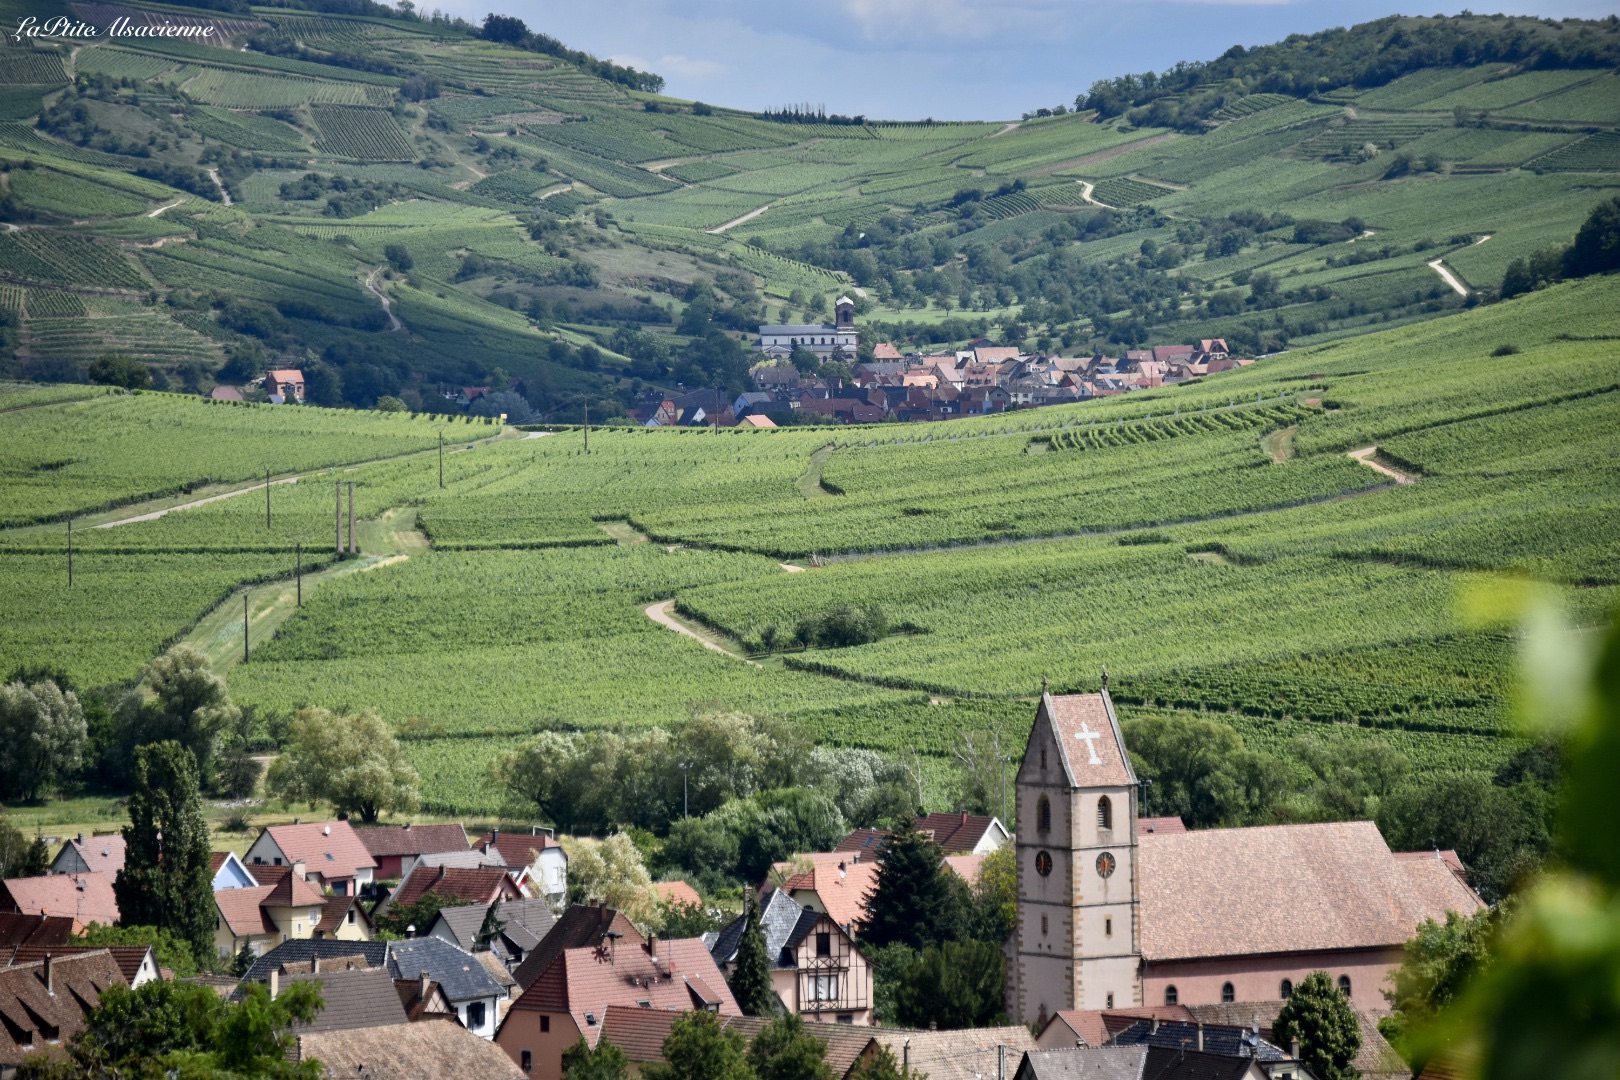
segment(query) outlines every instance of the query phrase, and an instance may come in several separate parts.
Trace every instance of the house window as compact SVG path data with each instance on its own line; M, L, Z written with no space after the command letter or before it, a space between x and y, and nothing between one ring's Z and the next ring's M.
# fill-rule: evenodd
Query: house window
M1112 828L1111 800L1106 796L1102 796L1098 803L1098 828L1106 830Z
M1109 992L1106 996L1106 1008L1111 1009L1115 1007L1115 996L1113 992Z
M1338 989L1344 996L1349 997L1351 994L1351 981L1349 975L1341 975L1338 980Z
M356 922L356 911L351 907L346 916L347 922L352 925Z
M532 1072L533 1060L533 1056L531 1050L522 1050L520 1053L520 1067L523 1072L528 1073Z
M816 974L809 977L809 997L812 1002L830 1002L838 1000L838 974Z
M1043 913L1041 916L1041 933L1045 936L1048 932L1049 927L1048 922L1048 915Z
M540 1018L540 1029L541 1033L549 1033L551 1025L549 1015L542 1015Z
M1042 748L1040 752L1040 768L1044 771L1047 767L1047 752L1045 748Z
M830 932L818 932L816 935L816 955L819 957L827 957L831 955L831 951Z
M1112 932L1112 920L1110 916L1105 919L1105 936L1111 936Z
M840 1024L853 1025L854 1021L853 1014L845 1013L841 1013L836 1015L836 1022Z
M1221 999L1222 1003L1233 1003L1235 1000L1235 990L1232 983L1228 982L1223 984L1221 991Z
M273 864L276 866L282 865L282 859L279 857L275 857L273 860Z
M1293 986L1291 980L1285 978L1281 981L1279 995L1281 999L1286 1000L1291 998Z
M1179 1004L1179 997L1177 988L1172 984L1165 987L1164 1000L1166 1006L1173 1006Z
M469 1030L480 1030L485 1026L486 1016L486 1006L483 1001L471 1002L467 1007L467 1026Z
M254 856L253 861L254 865L263 865L263 858L260 856Z
M1051 825L1051 809L1049 799L1045 796L1041 796L1037 805L1036 823L1037 831L1044 834L1050 831Z

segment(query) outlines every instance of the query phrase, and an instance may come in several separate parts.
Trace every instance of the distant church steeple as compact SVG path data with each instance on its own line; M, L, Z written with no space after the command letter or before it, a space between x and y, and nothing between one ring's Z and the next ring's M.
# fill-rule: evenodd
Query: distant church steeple
M1142 1004L1137 858L1137 784L1105 683L1100 693L1054 696L1044 690L1016 781L1018 917L1007 947L1008 1009L1018 1023L1042 1022L1060 1010L1120 1008Z

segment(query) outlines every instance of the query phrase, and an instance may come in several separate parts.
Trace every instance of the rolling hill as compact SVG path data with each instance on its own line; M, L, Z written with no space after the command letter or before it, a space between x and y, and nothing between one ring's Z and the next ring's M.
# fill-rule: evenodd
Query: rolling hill
M1570 236L1592 206L1620 187L1614 22L1397 18L1274 47L1299 78L1262 77L1228 54L1198 83L1089 102L1086 111L994 124L756 115L654 94L656 78L607 66L535 37L491 41L464 24L260 6L227 12L84 1L62 9L92 22L115 16L217 24L221 45L158 39L29 42L0 56L1 303L10 371L33 379L81 379L88 360L112 352L146 361L167 385L195 390L243 379L277 356L310 370L316 400L364 407L396 394L414 408L446 408L435 389L516 379L541 415L612 417L649 385L747 384L742 332L758 322L815 318L839 292L857 290L869 337L912 344L960 342L981 332L1060 353L1218 335L1251 352L1306 346L1421 321L1490 298L1509 262ZM1401 57L1318 72L1305 61L1328 42L1347 56ZM1471 48L1422 49L1436 35Z

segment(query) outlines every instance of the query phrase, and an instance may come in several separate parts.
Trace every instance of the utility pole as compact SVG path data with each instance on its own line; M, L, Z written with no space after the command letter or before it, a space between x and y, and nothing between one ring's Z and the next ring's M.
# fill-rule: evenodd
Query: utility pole
M265 494L266 492L266 525L268 531L272 528L271 505L271 471L267 467L266 472Z
M719 389L717 384L714 394L715 407L713 429L716 436L719 432L720 396Z
M348 485L348 549L351 554L357 551L354 534L354 482L350 481Z
M439 486L440 490L444 488L444 443L442 429L438 434L438 454Z
M296 569L295 570L296 592L296 606L301 608L301 542L297 542L295 546Z
M683 762L677 763L683 772L683 818L689 817L689 774L690 762Z
M584 453L588 454L589 450L588 443L589 428L588 409L588 400L583 403L583 416L584 422L583 426L584 446Z
M342 481L335 481L335 552L340 555L343 553L342 536Z
M243 660L245 664L250 659L249 645L249 593L244 590L244 606L243 625L244 639L243 643L244 647L244 651Z
M67 523L67 568L68 586L70 590L73 585L73 557L72 534L72 519L70 518Z

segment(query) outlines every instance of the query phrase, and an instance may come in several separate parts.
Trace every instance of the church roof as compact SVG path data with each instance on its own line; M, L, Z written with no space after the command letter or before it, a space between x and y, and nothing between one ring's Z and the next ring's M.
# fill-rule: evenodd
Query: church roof
M1483 904L1442 859L1399 860L1390 851L1374 823L1365 821L1139 834L1141 951L1147 962L1341 949L1401 946L1426 917L1443 921L1447 910L1469 916Z
M839 328L833 325L817 324L776 324L772 325L759 325L759 336L799 336L832 335L839 333Z
M1043 694L1041 706L1051 725L1072 787L1134 786L1137 781L1124 748L1122 735L1108 693L1104 691L1091 694L1059 695Z

